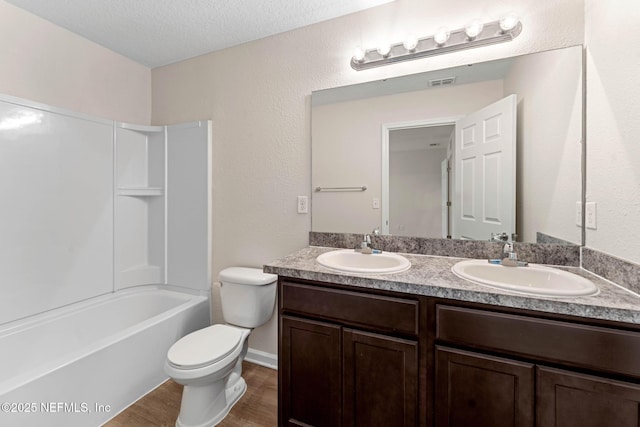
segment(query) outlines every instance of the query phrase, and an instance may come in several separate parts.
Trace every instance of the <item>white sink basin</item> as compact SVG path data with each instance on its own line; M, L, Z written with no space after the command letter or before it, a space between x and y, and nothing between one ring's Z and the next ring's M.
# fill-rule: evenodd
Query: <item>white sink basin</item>
M554 268L531 264L527 267L509 267L490 263L486 260L467 260L456 263L452 268L452 272L459 277L478 284L520 293L537 296L568 297L596 295L599 291L593 282L578 275Z
M411 267L411 263L404 257L394 253L384 252L376 254L363 254L352 249L344 249L323 253L316 258L317 262L324 267L341 272L360 273L373 273L380 274L401 272L407 270Z

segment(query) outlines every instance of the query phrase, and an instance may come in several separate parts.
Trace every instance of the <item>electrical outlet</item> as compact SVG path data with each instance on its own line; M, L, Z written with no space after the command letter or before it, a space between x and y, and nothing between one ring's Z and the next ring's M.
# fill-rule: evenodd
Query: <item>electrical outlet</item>
M306 196L298 196L297 199L297 212L301 214L307 214L308 212L308 197Z
M373 198L372 201L372 209L380 209L380 199L378 198Z
M575 220L575 224L578 226L582 226L582 203L583 202L579 201L577 202L576 203L576 208L575 215L576 213Z
M587 229L597 229L597 202L587 202L585 207L586 209L586 217L585 219Z

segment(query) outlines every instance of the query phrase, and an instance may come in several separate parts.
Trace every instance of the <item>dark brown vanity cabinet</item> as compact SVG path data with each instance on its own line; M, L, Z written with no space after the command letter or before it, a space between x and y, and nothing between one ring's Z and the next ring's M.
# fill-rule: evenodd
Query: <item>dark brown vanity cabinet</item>
M591 375L586 375L574 372L539 366L537 370L537 426L579 427L600 427L604 426L627 427L636 427L640 425L640 385L624 381L618 381Z
M280 323L279 376L279 426L392 426L483 427L640 427L640 326L450 300L366 289L280 277L279 287Z
M399 298L385 294L365 293L281 279L280 286L279 416L279 426L419 426L426 413L426 384L419 379L425 377L425 367L420 362L426 343L418 338L426 321L420 322L420 298Z
M543 319L526 315L498 313L474 308L437 305L435 309L436 315L435 413L437 427L491 426L546 427L607 427L640 426L640 333L616 328L590 325L552 319Z
M279 372L280 376L279 397L280 426L298 426L311 425L322 426L341 425L342 411L342 388L341 326L287 316L282 316L280 320L280 337Z
M533 364L448 348L437 347L435 352L436 356L435 394L436 398L436 426L449 427L481 426L494 427L534 427L534 381L535 373Z

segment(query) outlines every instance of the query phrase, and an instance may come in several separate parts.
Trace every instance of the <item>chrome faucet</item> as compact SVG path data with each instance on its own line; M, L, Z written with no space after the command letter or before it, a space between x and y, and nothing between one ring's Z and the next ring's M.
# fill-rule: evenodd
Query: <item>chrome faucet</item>
M509 237L507 233L505 232L501 232L503 233L491 233L490 241L502 241L507 242L509 241Z
M514 245L512 241L507 241L503 247L503 251L501 264L504 266L513 267L524 267L528 266L528 262L524 261L518 260L518 255L514 248Z
M361 245L360 252L364 254L370 254L372 253L371 242L371 238L369 234L365 234L361 243Z
M502 259L503 258L516 259L517 261L517 254L514 249L513 242L509 241L508 241L504 244L503 249Z

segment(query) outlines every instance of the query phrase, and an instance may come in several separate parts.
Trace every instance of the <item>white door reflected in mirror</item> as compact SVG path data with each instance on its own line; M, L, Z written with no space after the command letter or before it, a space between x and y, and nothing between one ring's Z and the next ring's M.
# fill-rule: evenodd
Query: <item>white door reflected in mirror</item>
M517 99L516 95L510 95L502 99L462 118L456 124L455 150L452 174L454 185L452 201L453 212L452 219L452 237L458 239L486 240L491 234L505 232L509 235L516 234L515 224L516 200L516 117Z

